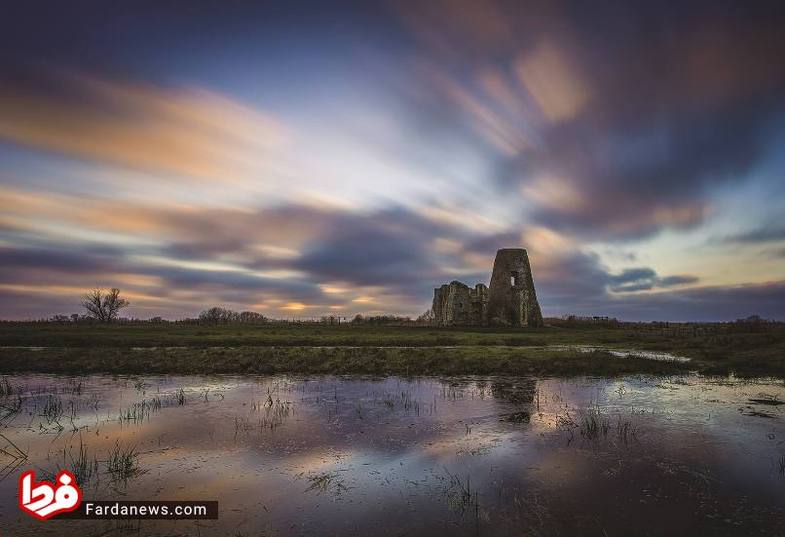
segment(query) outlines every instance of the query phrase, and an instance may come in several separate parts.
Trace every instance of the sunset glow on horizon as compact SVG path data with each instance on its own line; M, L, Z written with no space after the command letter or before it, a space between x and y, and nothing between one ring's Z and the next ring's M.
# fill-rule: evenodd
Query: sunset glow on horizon
M775 3L694 2L688 6L635 2L614 6L572 2L525 3L500 1L358 3L199 4L51 4L46 10L17 3L0 25L0 319L32 319L79 311L80 294L96 286L119 287L131 303L125 316L188 318L215 304L281 318L387 313L417 316L430 306L434 288L451 280L488 283L495 251L508 246L528 249L543 315L606 315L632 320L731 320L753 314L785 321L785 12Z

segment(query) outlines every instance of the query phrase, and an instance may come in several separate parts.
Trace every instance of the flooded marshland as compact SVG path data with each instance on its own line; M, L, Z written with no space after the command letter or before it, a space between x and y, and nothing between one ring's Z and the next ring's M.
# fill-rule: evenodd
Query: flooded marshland
M468 378L256 377L64 377L34 375L3 377L0 386L0 535L221 535L428 535L443 531L450 535L684 535L702 532L715 535L781 534L785 503L785 384L777 379L746 380L692 376L557 379L517 377ZM25 469L36 469L39 478L51 478L61 467L74 471L88 500L219 500L219 520L139 521L32 520L17 508L17 478Z

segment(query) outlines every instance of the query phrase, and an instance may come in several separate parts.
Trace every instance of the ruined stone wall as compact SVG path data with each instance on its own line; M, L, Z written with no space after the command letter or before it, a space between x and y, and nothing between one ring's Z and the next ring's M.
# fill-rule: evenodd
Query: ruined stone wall
M434 290L434 298L432 308L436 324L444 326L467 325L479 325L484 324L484 316L487 309L487 287L483 284L479 284L473 289L459 281L454 281Z
M488 287L482 283L477 283L471 294L472 308L472 325L479 326L483 326L487 324L487 316L489 293Z
M473 289L459 281L454 281L435 289L432 310L436 324L442 326L458 326L462 325L479 326L491 325L525 327L533 327L542 326L542 318L534 287L533 279L526 250L521 249L501 249L497 253L492 272L490 288L480 282Z

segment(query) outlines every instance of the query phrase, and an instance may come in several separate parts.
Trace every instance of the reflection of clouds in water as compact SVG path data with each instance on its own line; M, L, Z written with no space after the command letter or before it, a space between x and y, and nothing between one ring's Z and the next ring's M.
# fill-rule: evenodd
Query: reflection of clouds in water
M127 489L128 498L192 499L215 498L237 507L214 530L249 513L255 528L268 523L281 530L300 517L324 520L322 529L339 529L348 518L373 526L391 513L373 511L374 498L414 511L426 525L445 516L443 500L436 493L447 473L470 479L492 517L506 511L515 521L523 516L515 501L530 502L533 493L547 503L557 496L580 512L601 496L636 498L645 479L667 490L680 483L706 494L756 494L771 505L780 484L774 464L784 434L781 406L765 403L785 399L785 385L772 381L741 382L697 377L592 379L472 378L437 380L253 377L228 377L84 378L81 394L58 393L64 402L100 396L99 410L81 409L81 439L90 454L102 461L115 443L136 446L143 474L133 479ZM4 433L29 450L32 466L50 466L60 460L51 453L79 446L80 434L38 434L36 416L18 417ZM183 388L187 403L166 405L153 411L137 424L118 421L119 411L143 399L175 393ZM329 512L318 509L321 493L307 492L311 478L330 474L344 485L331 505ZM65 383L53 377L15 377L13 384L44 388ZM271 428L265 418L280 402L291 404L291 411ZM678 489L661 502L693 502ZM0 493L13 494L13 479L0 483ZM594 417L600 426L589 434L586 420ZM624 437L619 433L620 422L630 422ZM505 491L495 508L488 500ZM751 411L767 412L775 418L760 418ZM389 527L404 527L394 516ZM267 516L260 505L276 514Z
M563 436L563 444L576 449L596 449L598 444L606 451L620 450L620 461L638 457L651 463L651 467L667 473L694 476L698 466L704 472L713 467L724 480L743 486L754 480L758 487L776 489L780 485L775 481L774 461L781 450L780 442L785 438L785 429L778 419L763 419L744 411L755 407L749 401L756 393L779 401L785 396L785 386L776 381L752 380L702 379L696 376L664 378L634 377L612 380L585 379L572 382L553 379L539 382L540 412L533 413L532 428L539 433L555 431ZM607 420L609 431L597 441L589 440L582 434L583 418L592 412L599 412L601 418ZM619 423L628 423L635 435L621 440L618 432ZM550 465L546 456L540 466L562 467L561 462ZM563 451L552 451L550 457L565 456ZM784 413L774 410L775 418L782 418ZM569 449L567 458L574 461ZM572 420L572 428L564 424Z

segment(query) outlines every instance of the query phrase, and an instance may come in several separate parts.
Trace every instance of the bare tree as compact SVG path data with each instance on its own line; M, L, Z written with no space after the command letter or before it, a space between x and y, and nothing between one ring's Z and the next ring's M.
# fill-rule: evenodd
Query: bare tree
M259 324L267 322L268 320L265 316L259 313L251 311L244 311L238 314L238 318L239 322L243 323L254 324Z
M110 322L117 318L120 310L130 305L130 302L120 296L120 290L115 288L105 291L99 288L95 288L84 295L82 301L82 305L87 311L89 316L101 322Z
M424 324L429 326L435 323L435 316L430 308L425 311L425 312L418 317L416 322L420 324Z
M209 309L202 311L199 316L200 322L211 324L228 323L238 322L242 320L242 314L227 308L219 307L213 307Z

